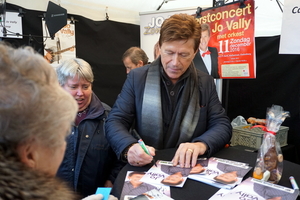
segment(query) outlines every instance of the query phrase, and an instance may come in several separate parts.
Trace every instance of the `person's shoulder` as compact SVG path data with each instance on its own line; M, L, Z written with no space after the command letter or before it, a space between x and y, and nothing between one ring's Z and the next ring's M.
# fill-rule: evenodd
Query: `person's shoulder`
M139 76L144 74L147 73L148 70L151 64L149 64L136 68L132 69L127 76L128 77Z
M216 47L208 47L209 51L212 52L217 52L218 51Z
M147 73L151 65L152 64L148 64L141 67L137 68L136 68L130 71L127 77L130 81L138 82L139 83L143 83L146 79Z
M210 75L198 69L196 69L197 71L197 76L202 79L205 80L210 80L214 78Z
M214 78L210 75L197 69L197 74L199 82L198 84L200 85L198 86L207 87L210 85L213 85L214 83Z
M110 106L107 104L103 102L101 102L102 105L106 111L110 112L111 110L111 106Z
M208 49L211 50L218 50L216 49L218 48L214 47L209 46Z
M40 172L32 170L29 170L22 165L18 162L6 162L9 164L14 164L14 168L12 170L11 166L5 169L5 178L1 179L4 175L0 174L0 179L4 181L0 185L1 189L5 194L5 192L10 193L13 189L9 186L12 185L16 186L14 194L12 194L11 198L5 198L8 199L23 199L19 194L27 193L27 199L33 199L37 196L41 197L41 199L66 199L70 200L75 199L80 199L77 195L70 190L66 183L62 181L56 177L49 177ZM27 181L26 184L22 184L23 181ZM40 188L40 190L32 189L34 188ZM17 169L18 173L15 173ZM8 180L7 177L11 177ZM5 162L1 164L6 164Z
M92 95L92 99L90 105L90 111L91 109L90 116L91 118L102 117L106 117L111 110L111 106L101 101L97 95L93 92ZM105 114L104 116L102 115Z
M200 51L199 49L195 55L193 60L201 58L199 51Z

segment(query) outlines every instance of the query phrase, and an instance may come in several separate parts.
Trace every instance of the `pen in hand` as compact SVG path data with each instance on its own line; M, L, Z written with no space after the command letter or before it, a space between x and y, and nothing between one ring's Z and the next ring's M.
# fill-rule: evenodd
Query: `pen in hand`
M133 131L135 135L138 139L138 142L140 146L141 146L145 153L151 156L152 156L149 151L142 139L136 131L134 128ZM153 158L152 162L154 162L154 165L157 166L155 159Z
M145 152L146 153L149 155L151 155L145 144L142 139L139 139L138 142L142 148Z
M298 184L296 182L293 176L290 176L289 178L292 186L294 190L298 189L299 190Z
M292 176L290 176L289 179L294 190L298 192L298 196L300 196L299 192L299 188L297 183L294 177Z

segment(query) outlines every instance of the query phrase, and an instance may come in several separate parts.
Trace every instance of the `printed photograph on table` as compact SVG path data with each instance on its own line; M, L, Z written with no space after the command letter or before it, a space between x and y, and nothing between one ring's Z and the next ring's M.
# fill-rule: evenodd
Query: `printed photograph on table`
M230 160L213 157L212 157L208 159L208 164L206 168L205 166L205 173L191 174L188 177L188 178L208 184L216 187L221 188L230 189L241 183L244 176L250 171L252 167L251 167L246 163L238 162Z
M206 172L206 171L208 164L209 159L207 158L199 158L198 157L197 162L195 166L191 168L189 175L196 174L205 174Z
M156 165L157 163L157 166L153 165L146 173L141 180L141 181L149 183L153 183L153 184L170 186L179 187L183 187L183 186L186 181L189 174L191 170L191 168L182 168L178 166L173 166L172 162L169 161L157 160Z
M211 32L210 39L208 45L210 47L217 48L218 66L219 77L223 79L246 78L255 78L256 76L255 38L254 33L255 8L254 0L246 0L242 3L239 2L235 3L229 3L222 6L206 9L201 12L201 17L197 19L200 24L209 24Z
M167 196L160 192L156 189L154 189L152 190L137 196L133 198L130 199L133 200L149 200L147 199L156 200L173 200L173 198Z
M224 190L220 190L212 196L209 200L236 200L245 199L249 198L257 200L296 200L299 194L299 190L296 190L275 184L274 184L256 179L249 177L235 188L231 190L227 190L228 192Z
M146 193L154 189L158 191L159 193L169 197L171 196L170 191L170 186L158 185L151 183L142 181L143 176L147 173L146 172L134 171L128 171L126 175L126 176L121 194L120 200L129 200L133 198Z

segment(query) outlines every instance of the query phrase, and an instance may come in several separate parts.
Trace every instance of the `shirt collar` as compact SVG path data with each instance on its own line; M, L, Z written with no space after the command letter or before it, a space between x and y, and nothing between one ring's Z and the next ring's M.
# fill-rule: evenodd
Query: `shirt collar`
M187 78L190 74L191 73L190 70L192 62L190 65L183 75L181 75L181 77L179 79L176 83L178 83L183 80ZM168 76L165 72L161 63L160 64L160 70L161 74L164 79L164 80L169 81L171 82L170 78Z

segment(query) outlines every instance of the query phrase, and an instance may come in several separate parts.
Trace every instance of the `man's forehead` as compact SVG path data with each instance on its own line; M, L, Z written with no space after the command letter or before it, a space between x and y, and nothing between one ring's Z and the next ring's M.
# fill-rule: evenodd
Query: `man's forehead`
M193 50L193 46L190 46L186 44L176 45L175 43L171 44L173 43L165 43L167 44L162 44L161 50L170 51L181 53L183 53L188 52Z
M206 36L210 36L210 32L207 30L203 30L205 31L201 31L201 37Z

